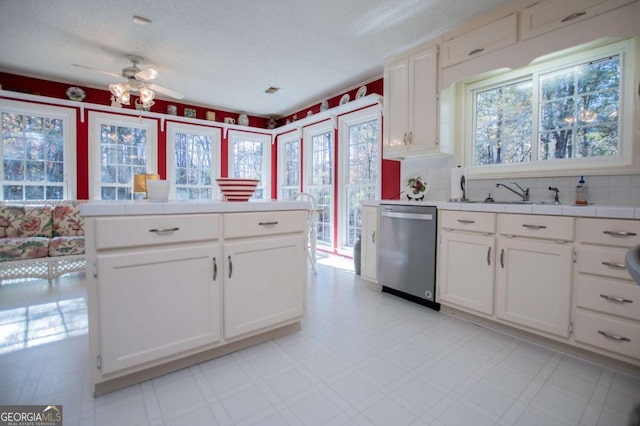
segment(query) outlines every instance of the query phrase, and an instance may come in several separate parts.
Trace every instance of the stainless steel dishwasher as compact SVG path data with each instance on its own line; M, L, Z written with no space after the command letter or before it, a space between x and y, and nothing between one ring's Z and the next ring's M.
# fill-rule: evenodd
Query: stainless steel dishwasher
M441 307L436 301L435 296L437 222L437 211L436 207L425 205L402 205L381 203L380 208L379 228L378 275L379 283L385 291L437 310Z

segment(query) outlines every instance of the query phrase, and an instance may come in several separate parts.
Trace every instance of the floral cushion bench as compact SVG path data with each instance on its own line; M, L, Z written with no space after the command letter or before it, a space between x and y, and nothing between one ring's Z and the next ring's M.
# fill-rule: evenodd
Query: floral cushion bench
M85 254L84 223L79 211L79 202L71 201L51 202L47 201L36 204L0 204L0 283L6 279L27 278L46 278L51 285L52 279L66 273L84 270L85 263L84 252Z

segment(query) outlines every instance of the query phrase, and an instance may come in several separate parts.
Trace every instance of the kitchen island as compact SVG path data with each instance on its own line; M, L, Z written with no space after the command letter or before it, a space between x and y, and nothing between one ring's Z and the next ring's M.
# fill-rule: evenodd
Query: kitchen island
M299 329L304 310L304 298L307 280L305 251L308 209L308 203L283 201L217 202L193 201L156 203L145 201L97 201L83 204L82 211L86 225L87 287L91 373L90 378L95 396L204 361Z

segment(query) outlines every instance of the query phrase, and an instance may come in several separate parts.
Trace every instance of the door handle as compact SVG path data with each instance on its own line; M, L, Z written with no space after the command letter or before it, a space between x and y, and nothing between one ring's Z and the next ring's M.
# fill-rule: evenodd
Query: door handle
M500 260L501 268L505 269L504 268L504 249L501 249L500 258Z
M217 277L217 266L216 257L214 257L212 258L213 264L213 281L216 281Z
M233 269L232 265L232 261L231 256L228 256L229 271L228 278L231 278L232 276L232 269Z
M487 256L487 263L489 267L491 264L490 258L491 254L492 247L488 247Z
M630 342L632 341L628 338L621 336L611 334L601 330L598 330L598 333L609 339L624 342Z
M627 299L621 297L611 296L603 294L600 294L600 297L605 299L609 301L620 303L633 303L633 300Z
M603 231L604 234L612 236L625 236L623 237L631 236L635 236L638 234L634 232L614 231Z
M376 234L376 231L373 231L372 234L372 243L375 244L376 240L375 241L376 236L375 238Z
M608 266L612 268L621 269L626 269L626 265L624 264L616 263L614 262L604 261L603 260L602 265Z

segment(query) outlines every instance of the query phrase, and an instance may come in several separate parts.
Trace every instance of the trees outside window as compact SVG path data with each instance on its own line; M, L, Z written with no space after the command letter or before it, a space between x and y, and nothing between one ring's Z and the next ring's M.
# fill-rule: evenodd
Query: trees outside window
M283 135L279 137L278 144L278 166L279 172L278 185L279 187L278 198L284 200L288 200L301 191L301 161L300 138L298 131L291 135Z
M260 181L252 199L270 199L271 163L271 135L260 134L238 131L229 131L229 177L259 179Z

